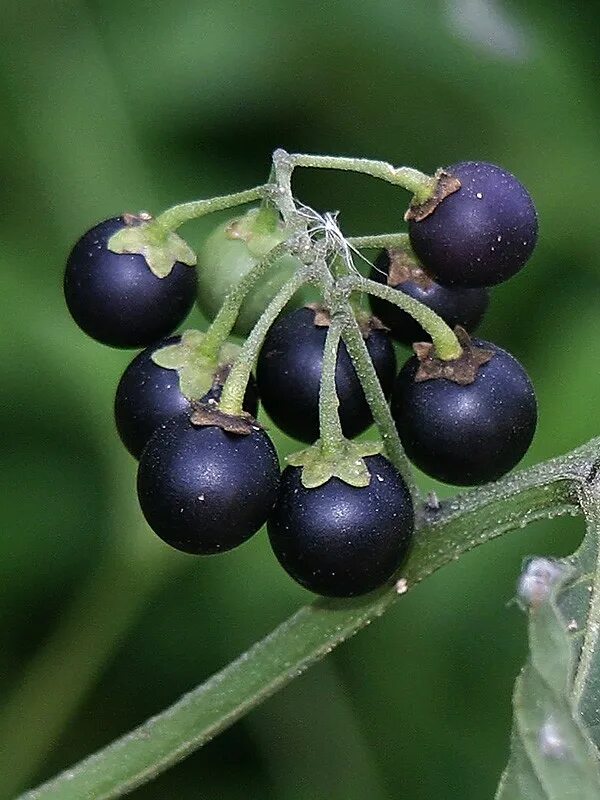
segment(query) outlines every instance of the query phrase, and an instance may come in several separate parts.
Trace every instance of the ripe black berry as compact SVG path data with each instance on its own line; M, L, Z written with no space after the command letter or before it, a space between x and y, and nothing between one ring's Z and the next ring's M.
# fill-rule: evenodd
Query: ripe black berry
M269 416L281 430L296 439L313 443L319 436L318 400L327 327L315 325L316 311L310 308L301 308L282 316L270 329L258 359L257 368L257 382L261 401ZM339 416L345 436L350 439L368 427L372 420L368 404L345 346L342 342L339 349L336 370L336 387L339 400ZM384 392L389 395L393 382L396 362L392 343L386 331L374 329L369 332L366 343Z
M147 522L158 536L176 549L193 554L211 554L232 549L250 538L265 522L275 503L279 482L279 467L275 449L265 432L257 428L247 435L229 434L217 426L195 427L185 413L172 418L156 430L146 445L139 464L137 487L140 504Z
M474 331L482 320L489 303L489 291L485 288L449 288L436 283L417 266L409 265L398 251L382 250L375 262L370 277L377 282L390 285L427 306L440 316L452 329L458 324L469 332ZM400 308L380 298L372 296L370 302L374 314L390 330L390 334L398 341L408 344L419 341L429 341L430 337L414 319Z
M177 414L191 411L193 403L181 392L177 371L159 366L151 359L154 352L168 345L175 344L181 341L179 335L165 339L139 353L129 364L122 376L117 389L114 408L117 430L124 445L135 458L139 459L146 443L156 428ZM244 410L255 417L258 410L258 398L254 379L251 377L244 400ZM219 401L222 389L228 370L221 369L212 387L199 402Z
M421 361L415 356L411 357L400 371L392 394L391 407L399 434L409 458L425 473L444 482L459 485L473 485L495 480L513 468L527 451L536 429L537 409L534 389L523 367L513 356L491 343L473 339L473 346L492 353L490 360L478 367L473 383L462 385L444 377L416 380Z
M334 477L320 487L308 489L302 486L300 467L287 467L282 475L279 497L268 523L268 533L274 553L285 570L301 585L319 594L338 597L348 597L372 591L385 583L399 567L411 543L414 521L412 500L402 477L389 461L382 456L377 455L364 458L371 475L369 486L355 488Z
M427 272L441 285L469 287L491 286L506 280L519 271L529 258L536 244L538 227L536 210L530 195L514 176L497 166L483 162L462 162L446 168L445 172L459 179L462 188L443 199L432 212L419 221L409 211L409 230L411 245Z
M100 223L83 235L75 245L67 261L64 283L65 298L70 312L82 330L97 341L116 347L143 347L171 333L186 317L194 302L196 290L196 274L194 269L177 262L168 276L159 279L150 269L144 257L137 254L118 254L109 250L107 244L112 235L125 225L123 218L113 218Z

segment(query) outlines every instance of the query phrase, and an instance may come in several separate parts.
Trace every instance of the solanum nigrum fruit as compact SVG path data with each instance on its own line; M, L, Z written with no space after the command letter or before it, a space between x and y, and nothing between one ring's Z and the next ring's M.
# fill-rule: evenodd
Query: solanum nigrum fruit
M400 251L383 249L377 258L371 271L370 278L382 284L389 285L427 306L437 314L453 329L458 324L469 332L474 331L482 320L489 303L489 291L485 288L453 288L442 286L434 281L417 265L408 262ZM420 341L429 341L430 337L410 315L397 306L372 295L370 301L373 313L389 330L394 339L408 345Z
M463 162L447 167L444 171L460 180L461 188L448 195L423 219L412 218L409 210L409 234L412 247L428 274L440 284L450 286L475 287L490 286L505 281L521 269L531 255L537 240L538 223L536 209L528 192L513 175L497 166L483 162Z
M306 442L314 442L319 436L319 416L318 405L324 347L328 326L316 324L317 317L314 308L304 307L281 316L269 331L258 358L256 375L259 394L262 403L269 416L278 427L293 438ZM351 438L367 428L372 420L366 399L344 343L339 346L336 370L336 386L339 403L339 416L345 436ZM385 393L389 395L393 384L396 360L392 343L386 330L373 329L368 332L366 345Z
M130 363L121 377L116 393L114 410L117 429L123 444L134 457L139 459L146 443L156 428L177 414L191 411L194 404L181 392L177 370L162 368L152 360L153 354L164 347L181 341L179 336L169 337L139 353ZM211 388L198 402L219 401L228 370L220 368ZM258 398L255 381L251 376L244 400L244 410L255 417L258 410Z
M194 269L179 262L175 264L169 275L160 279L152 272L143 256L138 254L120 254L110 251L107 245L110 238L127 223L120 217L101 222L82 236L75 245L67 261L64 283L65 298L71 315L82 330L97 341L116 347L144 347L171 333L186 317L194 302L196 291L196 275Z
M319 594L338 597L348 597L372 591L385 583L400 566L408 550L412 537L414 522L413 505L407 486L394 466L380 454L364 458L372 477L367 487L354 487L334 477L320 487L307 489L302 484L300 467L287 467L283 472L278 500L268 522L268 534L275 555L288 574L304 587Z
M242 217L231 220L217 227L207 238L198 253L198 306L207 319L213 320L231 289L237 284L276 246L285 240L288 234L278 215L265 221L265 210L252 209ZM233 329L234 334L245 336L250 332L269 302L300 266L299 260L291 255L282 255L251 290L244 300ZM289 308L296 308L308 299L307 290L301 289L290 302Z
M537 406L533 387L523 367L512 355L488 341L473 340L472 346L491 355L491 359L478 367L473 382L462 385L443 376L419 380L420 361L417 356L411 357L400 371L392 394L391 409L401 439L408 456L423 472L446 483L461 485L476 485L497 479L515 466L527 451L534 435L537 419Z
M147 522L158 536L176 549L193 554L212 554L232 549L250 538L266 521L276 500L280 477L277 454L266 433L257 427L245 435L229 433L216 426L195 426L184 412L157 428L145 447L139 464L137 484L139 502Z

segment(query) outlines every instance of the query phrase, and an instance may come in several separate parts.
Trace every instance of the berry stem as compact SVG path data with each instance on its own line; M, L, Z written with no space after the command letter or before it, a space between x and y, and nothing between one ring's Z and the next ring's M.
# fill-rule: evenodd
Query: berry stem
M248 381L262 345L270 327L299 288L303 285L315 280L315 270L308 266L299 269L271 301L259 319L243 346L224 385L219 407L222 412L235 416L241 415L243 407L243 401Z
M365 236L351 237L347 238L348 245L356 249L368 249L393 248L412 252L408 233L403 232Z
M199 355L216 361L221 347L230 335L246 296L277 260L290 251L289 246L285 241L276 246L258 263L251 270L239 283L234 286L227 296L217 315L207 330L199 347Z
M363 173L406 189L414 194L414 203L419 204L423 203L434 195L437 183L436 178L425 174L411 167L396 167L386 162L368 159L300 154L289 154L281 150L276 150L273 156L275 162L287 164L291 180L291 173L295 167L302 167L343 170Z
M291 182L294 166L288 153L281 148L273 152L272 161L272 175L274 176L277 194L274 198L286 225L291 228L297 230L306 229L305 223L301 216L297 210L293 197Z
M156 219L163 229L174 231L184 223L211 213L242 205L263 198L270 188L270 184L264 184L253 188L232 194L219 196L208 199L204 199L176 205L162 212Z
M454 360L461 356L462 350L461 346L455 334L443 320L428 307L398 290L363 277L351 276L343 280L351 290L364 292L378 297L398 306L416 320L430 336L435 346L437 357L445 361Z
M346 313L345 324L342 332L342 336L357 373L375 422L382 438L387 456L402 476L415 500L418 495L412 467L405 453L400 440L385 396L382 389L358 323L351 313Z
M343 319L339 316L332 316L325 341L324 348L319 398L319 423L321 447L324 455L334 457L340 452L345 438L342 429L339 416L339 400L337 394L335 378L338 353L343 324Z

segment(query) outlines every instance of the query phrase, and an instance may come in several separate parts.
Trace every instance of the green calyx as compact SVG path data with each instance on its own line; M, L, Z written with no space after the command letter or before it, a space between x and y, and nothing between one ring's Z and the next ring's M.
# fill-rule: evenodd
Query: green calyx
M206 353L203 349L205 334L197 330L188 330L183 333L179 343L168 345L154 352L152 356L154 363L163 368L175 370L178 374L180 391L191 401L200 400L212 387L217 373L225 367L230 367L240 350L239 346L231 343L226 343L221 346L217 355Z
M117 231L109 240L108 247L111 251L120 254L138 254L144 256L149 268L156 277L163 278L168 276L177 262L190 266L195 266L197 260L194 252L184 240L176 233L167 229L157 220L152 218L149 214L141 213L140 215L124 214L122 218L124 222L124 227Z
M318 440L315 444L308 448L288 456L286 460L292 466L302 467L302 483L305 488L316 488L326 483L331 478L335 477L352 486L359 488L369 486L371 475L364 460L365 457L380 454L384 446L379 442L357 442L344 440L334 448L327 447L322 440Z

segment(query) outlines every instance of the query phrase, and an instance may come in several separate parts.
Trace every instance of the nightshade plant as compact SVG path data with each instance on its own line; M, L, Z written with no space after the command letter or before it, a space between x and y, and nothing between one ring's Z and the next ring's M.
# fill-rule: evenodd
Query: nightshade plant
M384 611L415 584L470 549L529 522L564 514L584 514L588 526L580 550L566 560L531 559L519 580L518 599L529 617L530 658L516 684L511 756L496 793L499 800L599 798L600 694L600 479L599 440L533 469L503 478L528 450L538 418L534 391L523 367L497 344L471 338L455 317L473 329L486 308L488 287L507 279L524 265L537 240L537 217L530 195L512 175L493 165L470 161L437 171L434 176L372 160L290 154L277 150L267 184L234 194L175 206L159 215L125 215L96 227L76 245L68 264L64 290L77 323L93 337L117 346L148 346L128 367L117 396L116 419L125 444L139 460L138 497L147 520L161 539L188 553L214 553L240 544L266 523L275 556L295 580L323 596L301 610L253 648L167 710L93 756L26 795L28 799L117 798L152 778L210 739ZM321 214L296 201L290 186L296 167L337 168L365 173L409 190L413 196L405 215L410 232L346 238L333 214ZM206 332L191 331L166 340L189 306L175 299L183 286L193 286L194 253L175 231L190 219L259 200L261 205L211 234L199 265L199 305L212 321ZM398 375L388 407L393 354L384 325L365 310L360 298L365 294L399 309L426 334ZM291 456L281 478L273 445L254 415L252 374L258 362L257 386L274 421L311 446ZM419 496L409 458L429 474L455 484L473 485L497 480L446 502ZM425 285L435 282L435 303L401 288L393 262ZM375 263L389 266L375 281L360 274L361 250L386 249ZM120 296L120 274L143 263L146 273ZM317 289L320 299L305 309L292 309L306 285ZM373 418L380 440L351 440ZM128 335L125 315L131 291L136 334ZM233 330L248 336L241 348L227 341ZM178 313L161 314L160 302Z

